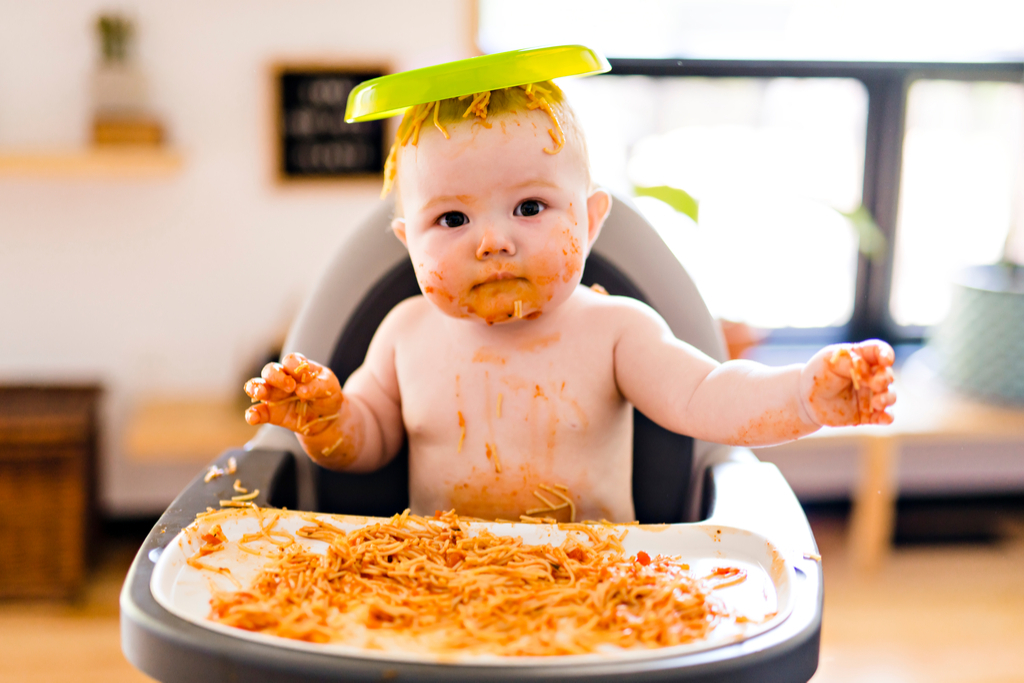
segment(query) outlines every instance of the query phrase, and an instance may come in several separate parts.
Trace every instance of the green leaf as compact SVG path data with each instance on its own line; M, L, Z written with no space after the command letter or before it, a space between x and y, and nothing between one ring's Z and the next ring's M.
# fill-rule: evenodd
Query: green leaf
M669 186L663 186L650 187L634 186L634 192L636 196L645 196L657 199L667 204L677 211L691 218L694 222L698 222L698 215L699 201L683 190Z
M862 204L851 212L839 212L847 218L858 237L859 243L859 249L861 253L872 260L877 261L885 256L887 240L868 209Z

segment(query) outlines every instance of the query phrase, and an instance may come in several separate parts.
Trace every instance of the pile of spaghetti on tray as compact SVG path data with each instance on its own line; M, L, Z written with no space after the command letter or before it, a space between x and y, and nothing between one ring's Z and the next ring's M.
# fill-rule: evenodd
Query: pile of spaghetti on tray
M406 513L348 532L315 517L297 535L327 543L326 553L312 551L276 525L276 514L260 510L260 532L243 536L238 544L242 551L268 556L248 545L258 541L274 544L265 565L247 589L213 594L210 619L234 627L304 641L381 647L381 637L438 653L491 654L505 656L550 656L678 645L704 639L728 613L714 589L744 581L744 571L724 567L705 577L694 577L678 559L640 553L626 557L621 543L626 531L608 525L562 524L567 536L560 545L526 545L520 537L494 535L485 528L469 529L470 524L453 513L436 514L433 519ZM218 525L202 536L206 544L188 563L209 570L198 558L218 551L226 541Z

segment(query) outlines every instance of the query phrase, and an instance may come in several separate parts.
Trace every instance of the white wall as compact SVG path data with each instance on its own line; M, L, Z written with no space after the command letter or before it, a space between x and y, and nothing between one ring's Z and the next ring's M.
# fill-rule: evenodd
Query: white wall
M144 180L0 179L0 382L98 380L106 387L101 493L103 509L117 515L161 510L197 470L195 464L155 466L133 462L123 456L123 432L132 408L144 395L232 395L239 390L244 368L281 332L345 231L373 208L380 187L370 183L302 190L274 186L270 170L269 65L277 59L360 60L405 69L469 55L470 13L468 0L335 1L193 0L120 2L0 0L0 151L78 148L86 144L89 121L88 79L98 55L92 26L97 13L113 7L133 16L138 27L139 63L148 77L152 103L168 126L172 146L184 155L184 170L169 178Z

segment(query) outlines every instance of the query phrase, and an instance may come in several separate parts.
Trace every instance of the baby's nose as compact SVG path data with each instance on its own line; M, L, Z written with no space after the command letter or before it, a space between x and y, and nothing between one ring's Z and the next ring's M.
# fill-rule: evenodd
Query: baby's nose
M502 233L491 229L486 229L482 236L476 252L476 258L482 259L501 254L505 254L510 256L515 255L516 251L514 242Z

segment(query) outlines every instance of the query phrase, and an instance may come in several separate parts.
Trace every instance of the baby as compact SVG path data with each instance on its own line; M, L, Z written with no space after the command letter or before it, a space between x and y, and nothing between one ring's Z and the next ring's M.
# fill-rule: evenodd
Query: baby
M386 188L396 181L400 208L391 229L407 248L423 295L404 301L388 314L373 338L363 365L341 386L331 370L296 353L268 366L244 388L255 403L245 414L249 424L275 424L294 430L307 454L324 468L367 472L385 465L408 439L411 510L422 515L445 509L480 518L518 520L524 515L562 521L592 519L626 522L635 519L631 493L633 405L662 427L703 440L746 446L771 446L812 433L824 425L890 424L893 350L881 340L823 348L807 364L773 368L742 360L719 363L675 337L658 314L643 303L579 285L585 260L609 212L611 196L591 183L586 146L580 127L557 86L546 82L416 106L406 113L386 167Z

